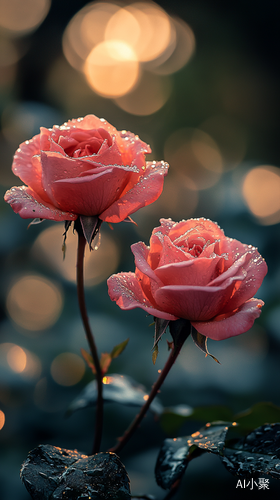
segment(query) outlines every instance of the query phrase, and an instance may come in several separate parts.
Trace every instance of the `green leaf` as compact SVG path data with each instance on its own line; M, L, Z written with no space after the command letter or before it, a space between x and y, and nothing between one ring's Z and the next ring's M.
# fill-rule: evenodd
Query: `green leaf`
M259 402L250 408L238 414L236 414L233 418L239 425L240 430L249 431L254 429L264 424L265 423L269 424L270 423L280 422L280 408L277 406L269 402Z
M157 346L159 341L163 335L165 333L170 322L170 320L167 320L160 318L155 317L155 327L154 342L153 349Z
M123 352L127 345L129 341L129 338L114 347L110 354L112 359L114 359L116 358Z
M172 435L187 421L199 421L204 423L216 421L234 421L236 420L231 410L225 406L220 405L212 406L205 406L193 408L186 405L178 405L173 407L165 408L160 417L160 424L163 429L168 435Z
M100 367L103 375L105 375L106 374L113 359L117 358L123 351L128 343L129 339L128 339L115 346L111 352L112 353L102 353L100 359ZM96 374L96 371L94 363L92 356L88 352L83 349L81 349L81 353L87 364L94 374Z
M89 367L93 372L95 375L96 373L96 371L93 359L92 357L85 349L81 348L81 353L84 359Z
M100 366L102 373L103 377L106 374L112 361L112 359L111 354L107 353L102 353L101 355L100 362Z
M158 345L156 344L153 349L152 356L152 361L154 365L155 365L157 357L159 352Z
M196 346L206 354L207 357L208 355L214 359L219 365L220 363L216 357L209 353L207 346L207 337L206 337L198 332L193 328L191 334L194 342Z

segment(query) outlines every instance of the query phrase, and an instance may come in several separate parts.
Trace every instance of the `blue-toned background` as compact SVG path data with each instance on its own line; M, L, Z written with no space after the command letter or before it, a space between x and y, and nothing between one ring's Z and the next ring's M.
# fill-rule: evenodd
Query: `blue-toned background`
M117 128L130 130L150 144L153 151L149 159L166 160L171 164L161 199L133 216L138 226L122 223L111 229L103 224L100 250L87 255L86 265L87 299L91 322L100 352L111 351L113 346L129 337L130 341L122 356L113 362L110 371L130 375L149 390L167 357L167 343L162 340L156 365L152 365L153 326L142 310L122 312L108 297L106 279L113 272L135 270L130 245L140 239L148 245L149 235L162 216L176 220L202 216L217 221L228 236L258 247L270 269L257 296L266 302L260 318L247 334L221 342L209 341L209 350L221 361L219 365L199 351L189 339L161 392L160 399L165 406L184 404L194 406L222 404L239 413L260 401L269 401L280 406L279 384L280 334L280 249L279 54L279 4L271 0L254 2L248 0L229 3L205 0L140 4L91 2L72 0L0 0L0 198L10 186L22 184L11 172L12 157L19 144L37 134L41 125L47 127L91 113L105 118ZM69 231L65 262L61 252L63 225L46 221L27 230L29 221L22 220L1 200L0 239L1 293L0 314L0 499L25 500L30 498L19 480L19 470L30 449L46 443L90 453L93 437L94 411L88 408L65 419L65 409L92 377L80 354L80 347L87 348L76 300L75 279L76 237ZM121 456L130 476L133 494L152 493L160 499L164 494L155 484L153 472L158 450L166 434L150 414ZM225 470L216 457L205 455L190 464L179 499L207 494L211 498L236 498L236 479ZM112 446L138 410L111 403L106 406L103 450ZM181 431L186 434L197 429L201 424L190 423ZM279 492L278 481L270 479L270 494Z

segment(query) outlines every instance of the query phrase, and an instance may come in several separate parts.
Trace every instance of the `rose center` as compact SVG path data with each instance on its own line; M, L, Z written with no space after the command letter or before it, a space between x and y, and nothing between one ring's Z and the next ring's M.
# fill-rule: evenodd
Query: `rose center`
M189 247L188 253L190 253L193 257L197 257L202 253L203 247L200 245L194 244L190 249Z
M76 158L78 157L87 156L93 155L98 153L103 143L104 142L100 139L96 138L91 138L93 139L83 141L78 143L74 145L69 145L69 146L65 148L65 152L68 156Z

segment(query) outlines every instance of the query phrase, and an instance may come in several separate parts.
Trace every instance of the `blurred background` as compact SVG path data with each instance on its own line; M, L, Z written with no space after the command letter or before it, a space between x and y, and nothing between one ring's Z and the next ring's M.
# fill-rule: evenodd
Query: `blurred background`
M132 216L138 225L122 223L111 229L103 224L100 250L86 255L86 292L90 317L100 352L111 351L113 346L129 337L130 341L124 353L111 365L110 372L128 374L149 390L167 357L166 340L160 342L160 352L156 365L152 365L153 326L142 310L122 312L108 297L106 279L114 272L135 270L130 245L140 240L148 244L151 232L163 216L176 220L202 216L217 221L228 236L258 247L268 264L269 272L257 296L266 302L261 317L247 334L221 342L209 341L209 349L219 360L221 365L206 357L188 340L160 395L163 406L182 404L196 406L220 404L239 412L260 401L269 401L280 406L279 381L280 331L280 252L279 49L279 3L272 0L223 2L202 0L146 2L86 2L82 0L0 0L0 180L1 200L6 190L22 182L11 173L12 157L19 144L37 134L41 125L47 127L91 113L106 119L118 129L130 130L152 146L151 160L166 160L171 165L160 199ZM76 300L75 277L76 236L69 232L65 262L61 252L63 225L46 221L27 230L29 222L14 214L9 206L0 201L0 264L1 268L0 303L0 500L30 498L19 480L19 469L29 450L40 444L51 444L90 453L93 438L94 410L89 408L65 418L65 410L92 377L80 353L81 347L87 348ZM153 473L159 447L166 434L150 414L121 457L130 474L133 494L150 493L161 499L165 493L156 486ZM214 456L205 455L191 463L178 498L207 494L209 498L236 497L237 480L227 472ZM112 446L138 410L111 403L106 405L103 450ZM183 435L198 429L201 424L189 422L177 435ZM270 479L270 493L279 491L278 481Z

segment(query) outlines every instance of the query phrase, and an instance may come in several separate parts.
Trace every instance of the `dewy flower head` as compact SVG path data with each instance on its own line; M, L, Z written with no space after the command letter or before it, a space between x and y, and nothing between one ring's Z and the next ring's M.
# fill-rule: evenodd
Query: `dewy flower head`
M96 216L103 221L115 223L122 221L139 209L154 202L162 192L164 177L167 173L168 165L164 162L145 162L145 154L151 152L150 147L133 134L126 131L119 132L105 120L92 115L69 121L62 126L55 126L51 129L41 128L40 134L21 144L14 157L12 171L28 186L14 187L5 193L5 199L22 218L36 218L60 221L74 221L80 216Z
M110 297L123 309L131 309L139 307L156 317L168 320L187 319L200 334L215 340L220 340L244 333L253 325L255 319L260 315L263 302L253 297L260 286L267 271L267 265L256 248L227 237L217 224L209 220L201 218L176 223L169 219L161 219L161 226L154 229L150 241L150 248L140 241L130 247L135 256L136 273L122 273L109 277L108 284Z

